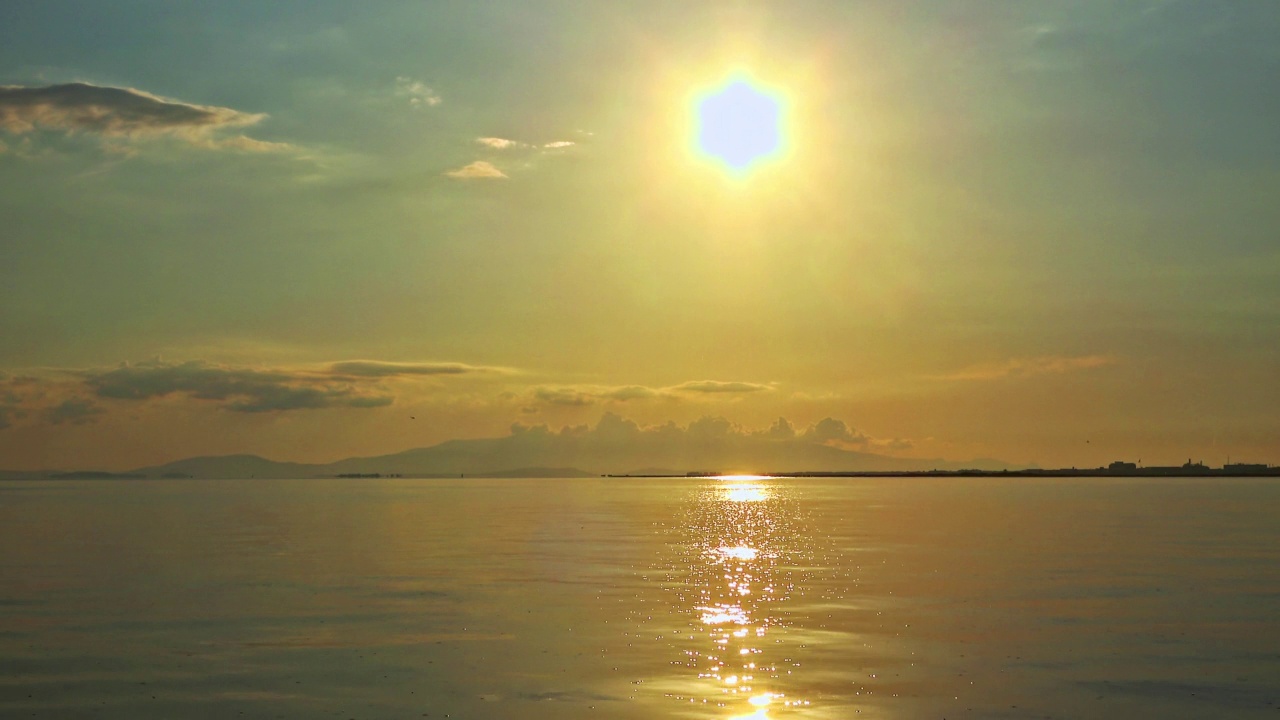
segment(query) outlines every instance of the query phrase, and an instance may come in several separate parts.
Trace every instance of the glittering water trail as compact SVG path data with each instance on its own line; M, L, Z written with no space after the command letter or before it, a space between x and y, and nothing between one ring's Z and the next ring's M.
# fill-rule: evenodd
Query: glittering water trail
M802 692L803 649L789 638L792 605L809 591L806 585L815 563L815 542L795 499L788 495L782 481L763 478L728 478L711 480L698 488L666 531L669 551L650 576L665 595L665 612L657 617L665 627L652 629L655 639L667 639L672 651L671 671L653 680L655 691L684 706L690 715L726 718L770 718L810 707L812 701ZM653 625L655 615L650 611L640 620L642 625Z

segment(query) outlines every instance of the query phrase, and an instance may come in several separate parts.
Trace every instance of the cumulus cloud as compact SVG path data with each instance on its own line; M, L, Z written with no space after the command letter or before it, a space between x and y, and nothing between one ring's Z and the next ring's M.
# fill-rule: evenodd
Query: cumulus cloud
M850 428L844 421L833 418L827 417L809 427L799 438L807 441L820 444L830 444L862 447L868 444L869 438L865 435Z
M1115 365L1118 361L1116 357L1102 355L1091 355L1087 356L1045 356L1026 358L1012 358L1004 361L971 365L956 372L934 377L934 379L961 381L984 381L1058 374Z
M440 105L443 101L442 97L431 88L421 82L405 76L396 77L394 94L398 97L407 99L411 107L417 108L434 107Z
M548 149L557 149L566 148L575 145L576 143L572 141L553 141L542 145L543 148Z
M503 179L509 177L492 164L486 161L478 160L460 168L448 171L444 174L450 177L461 179Z
M100 86L84 83L70 83L43 87L0 86L0 129L17 135L42 130L51 130L69 133L90 133L113 139L175 138L198 147L259 152L287 149L289 145L256 140L243 135L223 136L226 131L256 125L266 118L266 114L248 113L224 107L201 105L165 98L135 88Z
M281 369L262 369L226 366L200 361L192 361L175 364L157 361L133 365L124 365L108 371L85 371L85 383L98 397L127 400L140 400L177 395L218 403L230 410L249 413L337 407L369 408L390 405L394 398L377 388L308 371L292 371Z
M758 433L761 437L778 440L787 440L795 438L797 434L792 424L785 417L781 417L767 429Z
M481 372L495 372L496 368L479 367L460 363L421 363L389 362L369 360L355 360L332 363L328 368L332 374L374 378L413 375L458 375Z

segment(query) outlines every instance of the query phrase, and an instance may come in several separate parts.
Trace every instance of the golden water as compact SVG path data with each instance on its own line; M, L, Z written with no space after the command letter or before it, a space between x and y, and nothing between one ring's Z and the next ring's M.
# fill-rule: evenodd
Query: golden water
M1280 704L1280 483L1245 479L720 479L12 482L0 484L0 716L46 718L717 718L1274 718Z

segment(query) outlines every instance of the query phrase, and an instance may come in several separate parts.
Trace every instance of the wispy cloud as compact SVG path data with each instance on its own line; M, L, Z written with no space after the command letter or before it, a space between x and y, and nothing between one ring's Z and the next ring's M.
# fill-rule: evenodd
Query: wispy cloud
M0 371L0 430L6 429L12 425L14 421L26 415L23 402L24 398L21 389L21 379Z
M170 362L159 358L107 368L71 369L42 369L19 375L0 372L0 430L19 422L80 425L97 421L111 410L115 402L131 403L175 398L237 412L259 413L338 408L376 408L392 405L398 392L421 393L413 387L415 378L508 377L518 372L512 369L453 362L393 362L374 360L352 360L300 365L248 366L197 360Z
M57 425L64 424L82 425L93 422L105 410L86 396L84 389L78 382L30 375L11 375L0 371L0 430L10 427L17 421L31 419Z
M541 144L534 144L506 138L488 136L475 138L476 143L494 150L521 149L531 148L535 149L552 150L568 148L578 144L573 141L561 140L548 142Z
M772 390L771 386L757 383L739 382L727 382L707 380L691 381L667 388L673 392L716 393L752 393Z
M105 413L105 409L92 401L84 398L68 398L50 408L45 411L45 418L51 425L68 424L80 425L92 423L101 415Z
M503 372L498 368L476 366L459 363L420 363L390 362L370 360L355 360L332 363L329 367L330 373L368 378L422 375L459 375L486 372Z
M445 172L446 176L459 179L504 179L509 177L491 163L483 160L478 160L465 166Z
M496 137L480 137L475 139L477 143L486 147L499 150L522 146L523 144L517 141L509 139Z
M1102 367L1116 364L1119 360L1113 356L1099 355L1086 356L1044 356L1025 358L1013 358L998 362L975 364L952 373L932 377L939 380L964 381L985 381L1056 374Z
M397 97L407 99L411 107L420 108L434 107L442 104L443 98L435 91L422 82L404 76L396 77L394 92Z
M636 400L662 399L673 400L707 395L746 394L772 390L772 386L755 383L704 380L687 382L676 385L656 388L639 385L605 386L601 385L583 385L537 386L528 393L532 400L549 404L569 406L584 406L607 402L626 402Z
M266 118L265 114L244 112L224 107L201 105L165 98L133 88L101 86L84 83L70 83L42 87L0 86L0 130L15 134L24 134L42 130L94 134L115 140L129 139L174 138L197 147L255 152L266 152L290 149L288 144L262 141L242 135L225 136L225 132L258 124Z
M633 400L654 398L662 395L662 391L637 385L615 386L541 386L533 388L531 395L534 400L549 404L567 406L585 406L607 401L622 402Z

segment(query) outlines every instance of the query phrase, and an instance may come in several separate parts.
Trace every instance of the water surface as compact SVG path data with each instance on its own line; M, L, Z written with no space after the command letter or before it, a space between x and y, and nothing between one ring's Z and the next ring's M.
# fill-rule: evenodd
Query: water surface
M1280 718L1280 484L1264 479L921 479L391 480L0 482L0 716L44 718L1133 718Z

